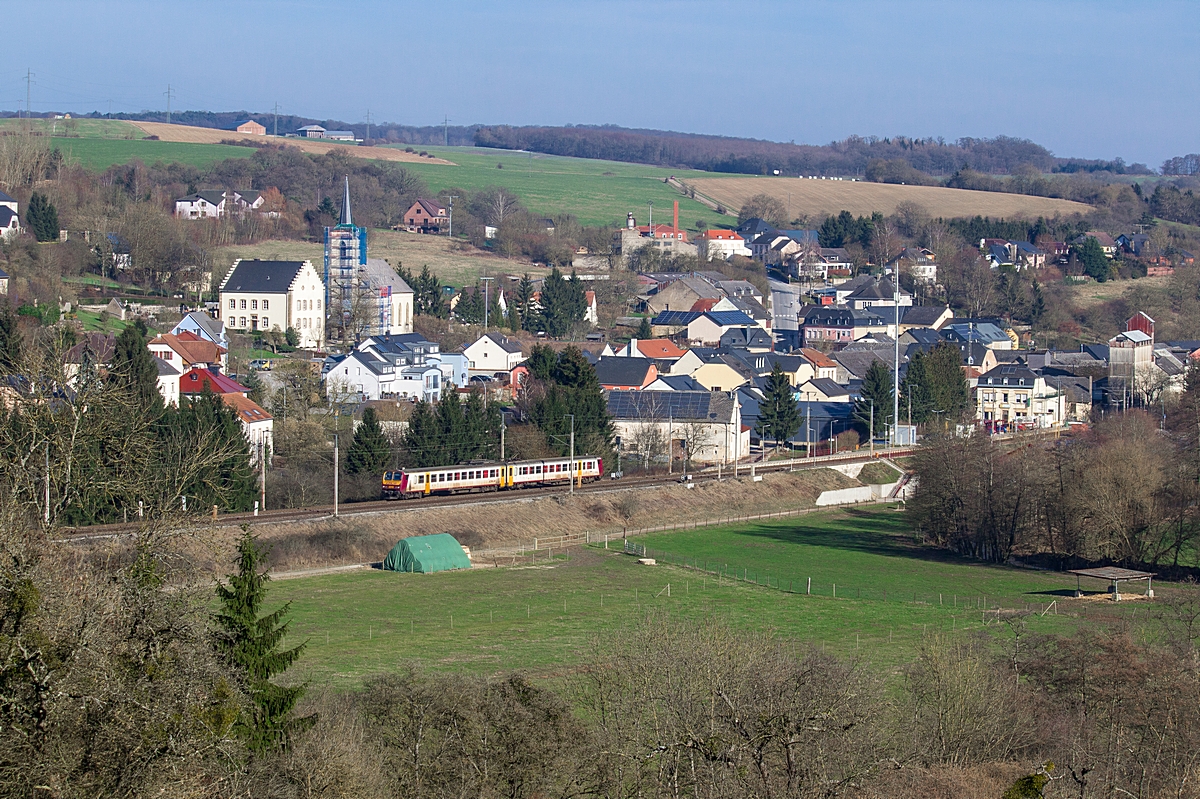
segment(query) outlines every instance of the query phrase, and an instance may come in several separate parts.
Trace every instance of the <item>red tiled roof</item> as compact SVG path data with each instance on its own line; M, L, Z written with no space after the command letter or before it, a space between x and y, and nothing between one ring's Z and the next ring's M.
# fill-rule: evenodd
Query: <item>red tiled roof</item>
M743 239L737 232L728 230L716 230L710 229L701 233L702 237L708 240L719 240L742 241Z
M202 393L206 387L214 394L245 394L249 390L227 376L194 366L180 377L180 394L195 394Z
M823 368L836 368L837 364L833 360L823 353L817 350L810 348L801 348L801 355L816 367Z
M222 402L235 410L240 420L245 424L272 420L272 416L252 400L241 394L233 393L221 394Z
M180 355L186 367L197 363L208 364L216 364L220 362L220 355L226 351L222 347L189 331L183 331L178 334L161 334L151 341L150 345L165 345Z
M712 310L713 306L719 302L720 302L721 298L703 298L696 301L690 309L690 311L703 313Z
M647 339L637 341L637 350L646 357L659 359L678 358L683 356L686 351L680 348L668 339Z

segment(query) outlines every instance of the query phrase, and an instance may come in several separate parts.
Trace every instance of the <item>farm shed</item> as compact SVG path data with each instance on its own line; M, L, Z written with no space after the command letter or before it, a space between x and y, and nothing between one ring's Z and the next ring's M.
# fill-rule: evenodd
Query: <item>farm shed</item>
M388 554L383 563L383 569L404 572L429 573L448 570L471 568L471 563L463 548L452 535L446 533L406 538L399 541Z
M1077 589L1075 593L1076 597L1084 596L1079 578L1086 577L1110 581L1108 592L1112 597L1114 601L1119 601L1121 597L1119 583L1123 581L1138 581L1145 580L1148 584L1144 595L1149 598L1153 598L1152 580L1154 573L1146 572L1114 567L1071 570L1067 570L1077 575Z

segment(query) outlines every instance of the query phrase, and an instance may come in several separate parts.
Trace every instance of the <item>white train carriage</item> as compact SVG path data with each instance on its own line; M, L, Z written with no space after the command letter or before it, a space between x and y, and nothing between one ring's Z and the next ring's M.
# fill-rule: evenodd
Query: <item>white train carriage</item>
M437 494L465 493L491 491L558 484L565 485L574 477L579 483L597 481L603 474L602 459L594 457L577 456L574 460L574 470L570 458L547 459L501 463L471 463L442 467L408 469L383 473L382 494L385 499L399 499Z

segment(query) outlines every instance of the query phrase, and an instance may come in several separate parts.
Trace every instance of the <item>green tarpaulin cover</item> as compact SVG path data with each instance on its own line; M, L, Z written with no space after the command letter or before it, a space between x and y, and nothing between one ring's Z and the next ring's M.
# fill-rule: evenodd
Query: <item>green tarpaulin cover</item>
M451 534L439 534L406 538L399 541L388 554L383 563L383 569L404 572L429 573L447 570L471 568L471 563L461 546Z

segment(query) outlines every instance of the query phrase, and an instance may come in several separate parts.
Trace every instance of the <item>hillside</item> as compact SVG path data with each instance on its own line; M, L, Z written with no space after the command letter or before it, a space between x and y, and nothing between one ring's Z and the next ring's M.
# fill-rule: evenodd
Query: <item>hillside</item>
M721 204L735 214L750 196L767 193L783 202L793 218L803 215L822 217L846 210L856 215L869 215L876 210L890 216L901 202L913 202L923 206L930 215L943 218L985 216L995 218L1068 216L1089 213L1093 208L1082 203L1034 196L937 187L793 178L739 177L707 177L683 181L686 185Z
M315 154L324 154L339 148L347 150L351 155L376 160L404 162L430 162L429 158L394 148L359 148L351 144L297 138L277 139L225 130L152 122L137 121L130 123L148 135L157 136L160 141L203 144L219 144L223 141L238 140L260 143L279 143ZM434 158L433 163L451 164L451 162Z

